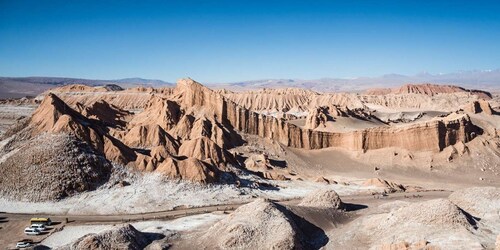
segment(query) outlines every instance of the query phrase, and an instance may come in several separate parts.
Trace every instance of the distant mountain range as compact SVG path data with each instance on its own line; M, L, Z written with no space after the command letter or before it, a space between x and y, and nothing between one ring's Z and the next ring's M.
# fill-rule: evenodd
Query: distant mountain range
M412 76L401 75L397 74L389 74L378 77L337 78L325 78L313 80L289 79L269 79L228 83L209 84L211 87L235 90L285 87L293 87L310 89L315 91L324 92L361 92L368 89L375 88L382 88L395 87L410 83L427 83L456 85L470 89L478 89L492 91L500 91L500 69L494 70L472 71L463 71L454 73L442 74L435 74L423 73Z
M270 79L224 83L207 83L206 85L212 88L224 88L237 91L242 90L268 88L277 88L290 87L303 88L321 92L362 92L368 89L377 88L388 88L400 86L409 83L423 83L446 84L455 85L470 89L476 89L496 92L500 92L500 69L494 70L486 70L464 71L454 73L440 74L435 74L423 73L411 76L396 74L389 74L378 77L334 78L324 78L313 80L291 79ZM93 86L99 86L113 84L119 85L124 88L138 86L165 87L175 86L173 83L157 80L138 78L129 78L113 80L98 80L71 78L51 77L0 77L0 99L9 98L15 98L27 96L35 96L44 91L53 87L71 84L83 84Z
M51 77L0 77L0 99L5 98L15 98L27 96L35 96L46 90L59 86L73 84L82 84L92 86L100 86L114 84L125 88L130 87L139 86L166 87L173 86L173 84L161 80L157 80L138 78L129 78L113 80L97 80L73 78Z

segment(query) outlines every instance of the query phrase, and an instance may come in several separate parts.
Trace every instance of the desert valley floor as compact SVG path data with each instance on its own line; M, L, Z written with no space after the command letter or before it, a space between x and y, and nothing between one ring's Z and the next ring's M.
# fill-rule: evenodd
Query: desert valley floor
M500 249L500 94L448 85L408 84L397 88L368 90L362 93L322 93L296 88L236 91L209 88L189 78L179 80L173 88L154 88L138 87L125 89L112 85L94 87L76 84L57 87L32 98L0 100L0 245L6 249L14 248L17 241L29 237L35 241L39 249L375 249ZM55 223L39 236L25 236L23 231L32 217L50 217Z

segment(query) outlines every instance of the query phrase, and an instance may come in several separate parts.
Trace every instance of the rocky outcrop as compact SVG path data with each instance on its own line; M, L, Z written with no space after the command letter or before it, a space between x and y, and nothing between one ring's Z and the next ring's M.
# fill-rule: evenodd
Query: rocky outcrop
M190 157L186 158L182 158L178 159L172 158L167 158L157 166L156 171L174 179L178 179L192 181L206 184L209 183L213 183L217 181L221 172L217 167L213 165L195 158Z
M479 113L483 113L489 115L491 115L495 113L492 109L488 101L484 100L478 100L472 102L465 107L465 111L468 112L475 114Z
M126 133L122 139L123 143L130 147L137 148L152 148L158 146L164 146L167 150L169 152L173 154L177 154L179 146L177 141L161 127L158 125L141 125L132 128Z
M367 180L363 182L362 186L372 186L384 189L384 192L390 193L397 192L405 191L406 189L403 185L393 182L377 178L373 178Z
M224 165L227 163L233 163L235 162L233 157L227 150L220 147L214 142L205 136L203 136L190 140L185 141L179 148L179 155L191 157L204 161L211 161L217 165Z
M328 110L328 107L319 107L317 108L309 111L309 113L306 119L306 122L304 127L310 129L314 129L318 127L319 126L323 126L324 128L326 123L329 119Z
M129 127L135 127L141 125L157 125L161 127L166 131L171 129L176 126L180 119L182 114L182 112L179 106L176 102L170 101L158 96L153 96L149 101L144 110L144 111L136 115L129 123Z
M263 154L255 154L257 155L252 155L247 158L244 163L245 164L245 168L249 170L254 171L264 172L270 169L270 162L267 155Z
M84 116L90 119L94 120L98 122L104 123L104 125L112 127L125 127L128 119L132 116L132 113L121 109L108 103L104 100L100 100L88 106L84 106L79 103L76 104L78 112Z

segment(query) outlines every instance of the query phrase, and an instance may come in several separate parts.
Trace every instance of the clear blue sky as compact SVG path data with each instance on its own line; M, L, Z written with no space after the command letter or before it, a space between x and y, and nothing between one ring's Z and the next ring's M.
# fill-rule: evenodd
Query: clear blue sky
M325 77L377 76L388 73L415 74L424 71L435 73L474 69L500 69L500 4L493 1L351 1L276 1L44 1L0 0L0 76L60 76L102 79L133 77L155 78L169 81L188 76L203 82L223 82L269 78L294 78L311 79Z

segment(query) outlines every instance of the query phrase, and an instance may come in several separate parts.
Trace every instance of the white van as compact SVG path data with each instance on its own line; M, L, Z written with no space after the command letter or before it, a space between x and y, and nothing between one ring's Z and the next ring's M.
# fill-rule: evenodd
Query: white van
M40 231L38 229L34 228L33 228L27 227L29 228L25 228L24 232L26 233L24 234L31 235L39 235L40 233Z
M32 228L36 229L41 232L45 230L47 228L42 224L33 224L29 227Z

